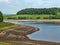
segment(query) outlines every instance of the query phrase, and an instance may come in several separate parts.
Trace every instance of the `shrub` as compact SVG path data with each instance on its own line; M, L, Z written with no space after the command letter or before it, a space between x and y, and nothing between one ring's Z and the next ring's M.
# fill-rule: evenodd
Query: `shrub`
M1 11L0 12L0 22L3 22L3 15Z
M40 19L40 17L36 17L36 19Z
M18 19L28 19L25 17L18 17Z

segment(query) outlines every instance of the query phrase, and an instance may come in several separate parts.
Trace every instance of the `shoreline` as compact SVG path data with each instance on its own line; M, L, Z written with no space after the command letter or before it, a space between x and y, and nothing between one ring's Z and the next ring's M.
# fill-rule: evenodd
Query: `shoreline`
M29 39L29 37L25 36L33 33L39 30L38 28L35 28L30 26L24 26L24 25L20 25L20 27L18 26L18 27L15 27L15 29L14 30L16 29L17 30L16 33L19 33L19 31L18 30L20 30L20 33L22 33L20 34L21 38L19 38L16 40L14 39L14 40L12 39L12 40L6 40L6 42L10 42L11 41L11 43L18 43L19 45L22 44L22 45L25 45L26 44L26 45L30 45L31 44L31 45L60 45L60 43L57 43L57 42L42 41L40 40L40 41L39 40L32 40L32 39ZM8 22L19 22L20 20L4 20ZM9 30L12 31L12 30L9 29L7 32L9 32ZM25 20L25 22L28 22L28 20L27 21ZM22 20L24 22L24 20ZM31 20L29 20L31 22ZM30 30L32 28L32 30ZM26 28L27 30L25 30ZM13 31L14 33L15 31ZM33 20L32 21L34 22ZM21 28L21 27L23 27ZM27 27L29 27L27 28ZM27 31L27 30L29 30ZM21 34L23 34L21 35ZM23 39L21 40L21 39ZM39 21L39 20L38 20ZM45 20L44 20L45 21ZM53 21L53 20L52 20ZM60 20L59 20L60 21ZM11 33L11 32L10 32ZM14 36L14 35L13 35ZM8 38L9 39L9 38ZM21 43L20 42L21 42Z
M49 21L49 19L37 20L31 20L27 19L29 20L5 20L3 21L10 22L36 22L47 23L56 23L60 24L60 19L50 19Z

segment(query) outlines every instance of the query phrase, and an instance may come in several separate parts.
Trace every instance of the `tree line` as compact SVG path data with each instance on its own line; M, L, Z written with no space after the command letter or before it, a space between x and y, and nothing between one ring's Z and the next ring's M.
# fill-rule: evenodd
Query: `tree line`
M22 14L33 14L31 15L36 14L51 14L56 15L59 11L60 13L60 8L25 8L27 9L23 9L19 11L16 13L17 15Z

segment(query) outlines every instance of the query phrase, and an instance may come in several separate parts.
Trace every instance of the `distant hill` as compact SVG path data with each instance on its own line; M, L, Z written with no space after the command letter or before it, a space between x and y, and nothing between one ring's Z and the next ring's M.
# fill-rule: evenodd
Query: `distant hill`
M37 14L51 14L55 15L60 12L60 8L25 8L27 9L23 9L19 11L16 13L17 15L24 14L32 14L30 15Z
M15 15L17 14L3 14L3 16L8 16Z

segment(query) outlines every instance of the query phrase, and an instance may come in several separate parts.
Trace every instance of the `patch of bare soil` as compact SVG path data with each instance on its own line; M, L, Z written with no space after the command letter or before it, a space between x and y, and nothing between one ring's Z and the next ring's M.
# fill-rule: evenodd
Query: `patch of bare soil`
M27 35L39 30L40 29L28 26L19 25L19 26L11 28L12 29L5 30L0 32L0 40L15 40L13 41L21 40L25 40L30 39L25 35Z

